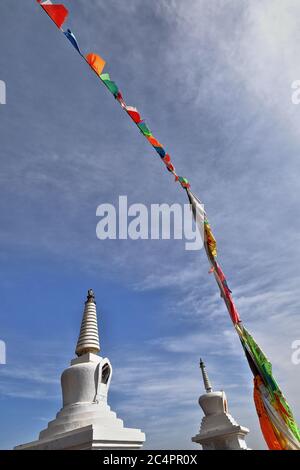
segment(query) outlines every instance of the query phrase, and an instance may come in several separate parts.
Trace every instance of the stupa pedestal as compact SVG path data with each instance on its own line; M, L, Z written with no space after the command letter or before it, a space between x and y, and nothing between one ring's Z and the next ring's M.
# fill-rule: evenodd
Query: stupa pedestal
M65 370L61 377L63 400L63 407L57 414L55 419L49 422L47 428L41 431L38 440L27 444L17 446L15 450L65 450L120 449L136 449L141 448L145 440L145 435L139 429L125 428L122 420L118 418L107 403L107 397L112 375L112 369L109 359L100 357L96 353L100 350L95 299L93 292L89 291L88 299L86 303L78 342L76 350L78 357L72 360L70 367Z

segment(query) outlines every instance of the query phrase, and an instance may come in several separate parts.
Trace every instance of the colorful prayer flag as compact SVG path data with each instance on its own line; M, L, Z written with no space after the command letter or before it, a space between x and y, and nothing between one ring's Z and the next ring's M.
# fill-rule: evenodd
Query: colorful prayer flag
M92 53L91 53L86 56L86 60L90 66L95 72L98 76L100 76L106 64L105 60L100 57L99 55Z
M127 106L126 109L127 112L135 123L137 124L141 122L141 118L139 113L137 109L133 107L129 106Z
M76 50L78 51L81 56L82 54L79 48L77 40L75 36L69 28L66 32L64 32L65 35L71 43Z
M64 5L60 4L52 4L52 2L48 0L49 1L43 1L37 0L38 2L44 10L56 25L59 28L61 28L66 20L68 16L68 11L67 9Z
M216 240L213 234L209 223L207 219L204 222L204 228L205 232L206 240L210 253L214 258L217 257L217 247Z
M142 132L144 136L148 137L152 136L152 133L145 122L146 121L142 121L138 123L138 126L141 131Z

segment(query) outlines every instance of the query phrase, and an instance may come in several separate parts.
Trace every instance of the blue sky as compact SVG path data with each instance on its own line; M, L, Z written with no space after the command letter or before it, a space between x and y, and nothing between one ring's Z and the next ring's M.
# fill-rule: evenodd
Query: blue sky
M0 4L0 78L7 84L7 104L0 106L1 182L0 276L1 314L0 338L7 343L7 365L0 367L0 447L5 449L34 439L61 406L59 376L73 356L87 289L92 287L96 294L103 355L110 357L114 370L109 404L129 426L140 427L147 433L147 448L196 448L189 439L197 433L202 415L197 403L202 387L198 365L200 355L205 359L215 389L225 389L233 416L251 431L247 442L251 448L264 448L252 399L251 375L203 253L184 251L184 241L99 241L96 237L96 207L102 203L116 203L120 194L128 196L129 203L186 203L185 196L161 164L157 156L68 43L34 1L5 0ZM178 172L188 177L194 191L205 204L218 242L219 256L243 320L273 363L273 370L300 422L299 367L291 363L291 343L300 337L299 264L299 195L300 107L291 103L291 83L300 77L298 54L300 5L297 1L171 0L167 1L117 0L64 1L71 14L67 25L76 34L83 52L96 52L107 60L107 70L120 87L128 104L138 107L153 132L171 154Z

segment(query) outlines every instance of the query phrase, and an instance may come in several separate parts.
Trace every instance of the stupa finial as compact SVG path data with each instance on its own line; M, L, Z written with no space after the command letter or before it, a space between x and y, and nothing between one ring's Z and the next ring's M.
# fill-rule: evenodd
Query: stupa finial
M206 371L206 367L204 363L200 357L200 366L202 374L204 385L204 387L207 393L211 393L212 391L212 386L207 373Z
M95 297L95 295L93 289L89 289L88 292L87 297L87 301L85 302L92 302L96 304Z
M92 289L89 289L88 292L83 315L79 337L77 344L76 351L77 356L81 356L87 353L92 353L96 354L100 351L99 336L97 320L96 303L95 299L95 295Z

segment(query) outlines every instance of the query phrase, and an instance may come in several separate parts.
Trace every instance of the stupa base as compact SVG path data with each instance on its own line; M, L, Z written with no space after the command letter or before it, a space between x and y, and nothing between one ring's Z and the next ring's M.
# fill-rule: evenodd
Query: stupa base
M140 430L131 428L124 428L117 430L95 425L90 425L85 427L54 436L48 439L43 439L35 441L15 447L14 450L106 450L137 449L141 448L145 440L145 435Z

